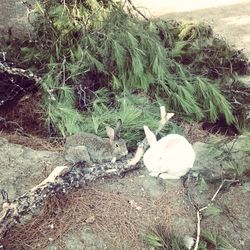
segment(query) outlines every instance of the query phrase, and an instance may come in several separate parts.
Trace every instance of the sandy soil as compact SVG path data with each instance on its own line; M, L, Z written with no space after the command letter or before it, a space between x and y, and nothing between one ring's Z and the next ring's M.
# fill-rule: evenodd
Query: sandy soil
M161 0L154 0L156 1L148 0L132 0L133 4L138 7L148 9L148 10L151 14L155 16L159 16L163 15L167 13L192 11L200 9L205 9L209 8L225 6L230 5L244 3L249 3L249 0L177 0L173 1Z
M249 44L250 40L250 2L245 3L234 5L225 6L218 8L212 8L193 11L189 12L175 13L168 13L161 16L161 18L172 18L180 20L205 21L209 23L214 29L214 31L222 36L232 44L239 48L244 50L249 57L250 53L250 48Z
M250 40L250 0L212 0L208 1L192 0L180 0L172 1L158 0L154 1L148 0L134 0L133 3L149 16L172 19L194 21L206 21L213 27L215 32L221 35L231 43L240 49L243 49L249 57L250 54L250 48L249 44Z

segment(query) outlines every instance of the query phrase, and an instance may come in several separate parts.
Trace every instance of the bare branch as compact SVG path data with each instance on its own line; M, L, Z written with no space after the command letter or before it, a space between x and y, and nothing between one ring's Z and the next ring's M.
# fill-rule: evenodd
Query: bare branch
M57 195L64 195L73 188L77 188L84 185L89 182L92 182L100 178L107 177L121 176L127 172L139 168L139 166L129 166L124 162L117 162L115 163L89 164L85 163L77 163L71 167L65 166L60 166L56 167L48 177L38 185L33 188L29 191L16 199L12 201L7 200L8 195L4 195L3 198L5 198L5 202L0 213L0 241L4 236L6 231L10 228L16 224L21 222L26 215L31 214L41 207L45 200L49 197Z
M193 249L194 250L198 250L199 243L200 239L201 225L200 227L201 221L201 212L207 209L215 199L218 194L221 190L223 186L225 183L226 182L238 183L240 181L238 180L230 180L224 179L221 184L216 191L208 204L208 205L199 209L200 208L196 208L197 224L196 240L195 245Z
M148 19L139 9L138 11L138 7L137 9L134 4L133 5L132 0L128 0L128 2L131 6L134 11L135 11L147 21L149 21L149 17Z

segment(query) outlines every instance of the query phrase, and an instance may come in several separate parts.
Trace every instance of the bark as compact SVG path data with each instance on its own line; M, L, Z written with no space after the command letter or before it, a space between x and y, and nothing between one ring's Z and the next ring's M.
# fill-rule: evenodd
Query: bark
M0 109L7 107L11 107L16 105L21 98L26 95L36 92L40 84L41 78L23 69L9 66L5 63L1 63L1 60L0 63Z

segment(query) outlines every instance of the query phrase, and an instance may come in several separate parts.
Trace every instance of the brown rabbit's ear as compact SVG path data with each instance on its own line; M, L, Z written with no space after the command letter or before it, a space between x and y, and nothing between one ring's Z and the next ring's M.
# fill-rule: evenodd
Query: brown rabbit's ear
M118 119L116 127L114 131L115 133L115 138L118 139L119 139L120 135L120 131L122 126L122 122L121 119Z
M120 120L119 118L115 129L112 128L108 126L106 126L106 130L107 134L110 139L110 140L115 141L113 140L118 140L120 136L120 131L122 124L121 118Z
M111 141L114 141L115 139L115 130L112 128L108 126L106 126L106 131L108 136Z
M157 140L155 134L147 127L149 126L144 126L144 131L149 144L151 147L155 142L156 144Z

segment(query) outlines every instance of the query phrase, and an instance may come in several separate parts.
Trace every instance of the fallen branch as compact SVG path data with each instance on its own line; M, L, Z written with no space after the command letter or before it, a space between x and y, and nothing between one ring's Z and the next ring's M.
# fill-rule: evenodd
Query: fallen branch
M125 173L134 169L137 169L141 166L129 166L124 162L118 162L116 163L102 163L101 165L93 164L92 165L85 163L78 163L72 166L71 168L67 166L60 166L56 167L48 177L38 185L32 189L28 192L11 202L7 199L3 206L2 210L0 213L0 241L4 236L6 231L17 223L21 223L22 220L26 215L34 213L37 209L41 207L45 200L49 197L62 194L66 194L70 190L84 185L84 184L92 182L100 178L109 177L120 176L125 174Z
M12 67L0 62L0 69L1 71L6 72L10 74L22 76L32 80L36 82L36 83L40 83L41 79L41 77L39 77L32 73L26 70L19 68Z
M41 78L30 72L26 70L19 68L12 67L7 65L5 62L3 64L0 60L0 78L2 78L2 80L0 88L0 108L6 106L8 106L18 103L18 101L24 97L37 91L39 84L40 86Z

